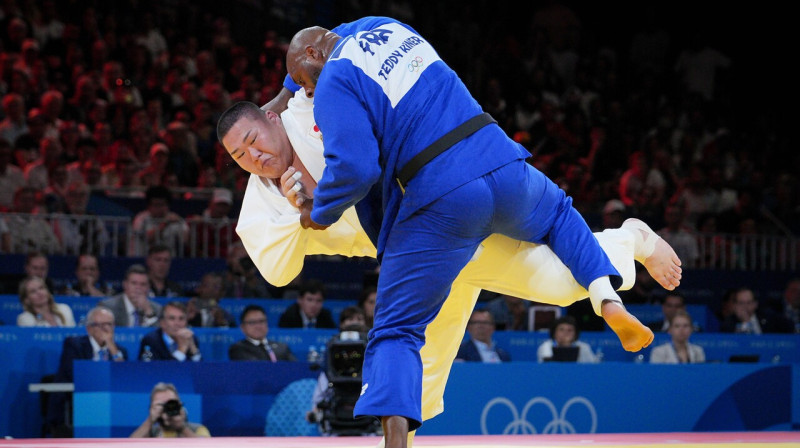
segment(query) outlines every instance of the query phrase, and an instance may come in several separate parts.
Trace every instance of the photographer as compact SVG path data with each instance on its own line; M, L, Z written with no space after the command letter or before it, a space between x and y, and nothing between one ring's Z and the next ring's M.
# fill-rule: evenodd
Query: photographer
M173 384L160 382L154 386L151 392L150 408L148 417L129 437L134 438L144 438L148 437L157 438L188 437L210 437L210 433L204 425L187 421L187 413Z

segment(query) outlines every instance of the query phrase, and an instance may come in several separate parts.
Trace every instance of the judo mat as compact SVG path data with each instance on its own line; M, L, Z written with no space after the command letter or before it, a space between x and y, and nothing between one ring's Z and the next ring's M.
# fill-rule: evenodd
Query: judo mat
M742 448L800 448L800 432L717 432L713 433L658 433L610 434L530 435L445 436L417 436L413 447L424 448L555 448L598 446L612 448L616 447L667 448L721 448L725 447ZM144 448L167 447L240 448L268 447L273 448L349 448L376 447L381 438L374 437L222 437L199 439L124 439L120 438L100 439L12 439L0 440L0 447L31 448Z

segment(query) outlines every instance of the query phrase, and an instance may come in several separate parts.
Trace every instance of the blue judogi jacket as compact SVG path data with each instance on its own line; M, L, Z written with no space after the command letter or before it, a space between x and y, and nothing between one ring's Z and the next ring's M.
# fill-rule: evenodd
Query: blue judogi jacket
M316 223L329 224L337 221L343 212L369 194L374 185L380 185L383 217L376 246L380 260L388 233L396 220L402 220L455 188L513 161L527 158L530 154L507 136L499 126L487 126L461 141L425 165L408 184L405 193L396 180L396 174L410 159L439 138L482 111L456 73L443 62L431 45L410 27L387 17L367 17L332 29L342 37L323 69L315 89L314 116L323 136L326 167L314 193L314 207L311 216Z

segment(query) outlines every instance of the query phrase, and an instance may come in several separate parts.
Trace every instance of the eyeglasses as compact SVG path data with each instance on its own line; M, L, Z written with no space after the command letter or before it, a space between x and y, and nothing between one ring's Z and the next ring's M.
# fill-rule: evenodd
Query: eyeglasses
M114 327L114 323L107 322L101 323L97 322L93 322L88 324L89 327L100 327L104 329L110 329Z
M254 320L244 321L242 322L246 325L260 325L265 324L267 323L267 319L258 319L260 320Z

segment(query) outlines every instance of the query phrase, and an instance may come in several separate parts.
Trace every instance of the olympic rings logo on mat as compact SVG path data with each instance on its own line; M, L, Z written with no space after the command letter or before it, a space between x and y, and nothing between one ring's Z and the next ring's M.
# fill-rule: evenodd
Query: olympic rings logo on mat
M422 57L418 56L417 56L408 64L408 68L410 72L419 72L424 64L424 61Z
M582 405L589 414L591 424L588 433L595 433L597 428L597 413L592 403L586 398L578 396L570 399L566 402L559 413L552 401L544 397L534 397L524 405L521 415L513 402L506 397L497 397L489 401L485 406L481 415L481 428L482 434L490 434L488 429L487 420L491 411L495 406L506 407L511 412L512 420L503 428L503 434L556 434L560 433L569 434L576 433L575 425L566 419L567 413L573 406ZM534 423L528 420L528 414L537 403L545 406L550 412L552 419L538 431Z

